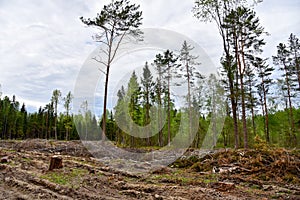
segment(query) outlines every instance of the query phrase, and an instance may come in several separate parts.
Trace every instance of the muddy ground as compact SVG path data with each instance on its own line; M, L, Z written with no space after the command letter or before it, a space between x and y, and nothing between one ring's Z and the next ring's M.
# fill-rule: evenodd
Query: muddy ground
M152 169L145 173L129 173L123 170L112 167L94 158L84 147L80 141L72 141L68 142L40 140L28 140L24 141L0 141L0 199L121 199L155 199L159 200L170 199L226 199L230 200L235 199L300 199L300 150L271 149L262 147L252 150L223 150L213 151L202 156L195 155L196 150L191 149L180 159L166 167ZM59 155L63 160L63 168L49 171L49 160L54 155Z

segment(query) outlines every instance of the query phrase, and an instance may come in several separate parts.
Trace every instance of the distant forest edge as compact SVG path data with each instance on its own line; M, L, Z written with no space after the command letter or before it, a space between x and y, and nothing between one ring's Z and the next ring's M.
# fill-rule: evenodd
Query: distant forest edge
M70 91L64 98L59 90L54 90L50 102L45 106L39 108L37 112L31 113L27 112L25 104L20 105L14 95L12 99L8 97L0 98L0 134L1 139L26 139L33 138L67 140L101 140L102 134L101 129L103 117L100 121L92 113L89 109L87 101L82 102L81 109L78 114L71 113L71 106L73 97ZM113 110L107 110L107 129L106 136L110 140L121 146L135 147L154 146L164 146L168 144L168 128L167 120L165 120L161 138L158 132L155 136L146 139L136 138L127 134L118 127L115 120L115 116L124 114L122 110L117 108L124 103L124 99L131 89L130 101L128 105L130 116L135 123L141 126L147 125L150 119L147 111L155 101L155 83L152 79L151 73L146 63L143 71L144 77L141 77L140 82L134 71L131 77L126 88L122 86L118 93L118 103ZM269 121L268 126L270 132L269 145L281 147L300 147L297 140L300 136L300 107L294 107L289 109L286 97L283 96L279 102L275 94L274 99L270 96L269 115ZM190 147L201 148L205 137L212 119L212 114L210 109L211 103L211 97L202 98L204 97L194 95L192 102L193 108L198 107L200 116L199 121L199 128L193 142ZM255 147L257 141L266 141L265 115L256 113L254 116L248 115L247 120L247 126L249 134L249 148ZM234 147L235 141L233 127L233 119L230 115L229 102L226 107L227 114L222 132L212 146L217 147ZM173 138L178 130L181 120L181 115L187 110L177 110L171 99L171 137ZM239 147L243 147L242 121L238 120L239 132ZM261 109L262 103L256 98L254 110L257 111ZM58 112L57 109L58 104L65 106L63 112ZM290 114L291 110L293 113L294 129L292 129ZM286 92L285 87L280 87L283 91L276 91L277 94ZM162 106L167 106L166 97ZM277 87L280 81L278 80L273 86ZM146 92L145 87L148 91L151 84L151 92ZM200 111L206 109L205 114ZM149 81L144 81L146 77ZM147 104L148 100L152 104Z
M106 67L100 70L106 76L103 109L103 113L100 120L95 117L89 108L87 101L82 102L81 111L75 114L70 111L73 97L70 91L63 99L61 90L54 90L50 102L35 113L27 113L25 104L21 105L15 98L0 97L0 139L17 139L38 138L62 140L103 140L104 136L118 145L132 147L153 146L160 147L168 145L176 135L179 129L186 129L180 136L184 139L191 137L192 124L186 124L182 127L182 116L192 116L191 110L196 111L199 116L197 133L191 142L191 147L200 148L204 146L218 147L253 148L258 141L274 146L287 147L291 148L300 147L300 106L299 102L300 82L300 40L295 34L291 33L286 42L278 44L277 50L271 58L264 58L262 54L265 43L264 36L268 36L254 10L254 6L249 6L245 0L228 0L224 1L214 0L196 0L193 10L194 16L203 22L213 22L217 26L222 42L223 54L220 60L219 74L221 79L217 80L215 76L204 77L197 69L197 61L198 55L193 55L193 47L185 41L177 54L170 50L157 54L152 62L146 61L142 74L139 78L134 71L128 83L119 88L117 104L112 110L106 109L110 68L122 39L128 34L139 41L141 34L139 27L142 23L142 13L139 6L135 4L130 4L130 0L119 0L104 6L100 14L94 19L79 17L85 25L98 28L99 32L94 38L96 42L102 43L106 48L102 49L108 57L106 62L101 59L97 60ZM163 124L162 129L155 127L158 131L156 135L146 138L133 137L117 126L116 119L130 120L141 127L146 126L152 122L151 109L162 108L166 110L167 115L165 120L158 114L158 125ZM215 122L216 94L218 90L224 90L223 100L225 104L225 117L224 126L220 134L215 138L215 131L209 131L211 123ZM179 77L187 85L186 104L183 108L176 107L176 98L171 92L172 80ZM64 112L58 113L58 104L64 105ZM149 69L150 64L154 70L155 74ZM126 113L120 108L127 108ZM204 138L211 138L208 142ZM209 145L202 143L211 142ZM258 3L263 1L253 1ZM203 81L208 78L207 82Z

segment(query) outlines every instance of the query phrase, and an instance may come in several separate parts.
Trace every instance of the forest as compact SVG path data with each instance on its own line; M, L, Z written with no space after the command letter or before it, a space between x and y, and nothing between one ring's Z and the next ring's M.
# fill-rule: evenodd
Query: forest
M234 68L234 91L236 106L237 129L238 143L235 143L235 122L230 101L230 90L224 68L222 68L222 80L219 80L219 86L225 88L226 98L226 116L223 129L213 147L243 147L245 140L244 130L247 134L249 147L253 147L255 143L255 138L259 137L272 145L280 147L299 147L297 140L300 136L300 110L298 102L298 96L300 84L299 58L297 56L300 52L299 40L295 35L291 34L287 42L278 44L278 54L273 56L274 65L269 66L264 59L249 60L252 64L247 67L241 83L237 78L241 77L239 70ZM181 55L176 56L173 52L167 51L162 54L158 54L151 64L145 63L141 78L133 72L127 85L122 86L118 92L118 99L117 104L113 110L107 110L107 116L106 120L107 130L106 135L108 139L122 146L138 147L145 146L166 146L170 134L171 139L178 130L182 114L188 111L188 106L183 110L177 110L171 95L164 81L171 75L161 68L170 66L175 68L173 76L181 76L185 81L190 83L193 93L188 97L191 107L197 110L199 118L199 127L191 147L200 148L211 121L212 115L211 105L212 99L203 81L204 79L199 72L193 70L193 65L188 65L188 71L186 69L187 56L193 57L188 52L193 48L184 42L181 51ZM49 103L34 113L28 113L25 104L21 105L14 96L11 100L8 96L0 98L0 125L1 139L22 139L33 138L67 140L78 140L86 134L88 138L80 139L98 140L102 138L101 130L103 119L99 120L92 113L87 102L82 102L80 114L72 114L71 109L73 96L70 91L64 98L59 90L55 89ZM124 110L118 108L126 105L133 121L140 126L146 126L150 121L150 110L153 105L160 105L167 109L170 113L163 123L165 124L159 134L146 139L136 138L127 134L119 128L115 121L115 117L125 118ZM160 80L153 78L150 68L152 65L162 72ZM243 102L245 107L245 124L243 124ZM59 104L65 109L59 113L57 108ZM276 72L279 76L276 80L272 75ZM170 127L166 122L170 120ZM77 129L83 134L78 134ZM240 90L243 84L243 91ZM125 98L130 99L125 102Z
M283 41L277 45L277 50L271 58L262 57L266 37L270 37L261 23L254 9L241 1L237 5L229 1L223 4L217 1L209 3L202 1L196 1L192 13L201 22L211 22L217 24L223 44L223 55L220 59L219 75L218 79L213 75L206 77L197 70L197 55L192 55L193 47L185 41L177 52L167 50L154 56L153 60L146 61L141 76L133 72L127 84L122 86L117 93L118 99L117 104L111 109L107 109L105 101L102 114L97 114L98 118L91 112L87 101L82 102L80 113L72 113L72 104L73 96L71 92L63 96L59 89L54 89L50 102L36 112L28 113L25 104L21 105L15 97L0 96L0 127L1 139L16 139L39 138L61 140L101 140L105 137L121 146L137 147L148 146L162 147L169 144L179 130L182 116L191 117L191 109L198 117L196 133L191 140L191 147L198 148L204 146L203 142L208 133L209 125L214 122L216 98L214 94L222 89L222 101L224 101L224 125L221 133L214 137L212 147L216 148L223 147L246 148L253 147L257 138L264 140L269 144L280 147L299 147L300 127L300 111L299 102L300 80L300 44L298 36L292 33ZM129 5L130 1L120 1L105 7L101 13L94 19L79 18L86 26L100 27L103 31L103 40L110 41L106 43L109 56L117 51L110 48L114 43L120 42L125 34L131 34L136 38L140 36L139 27L142 23L142 13L137 5ZM139 126L145 127L152 121L156 121L158 125L150 127L158 133L148 138L139 138L128 134L131 129L125 125L121 129L115 119L126 119L126 111L132 121ZM176 99L170 87L179 87L186 84L188 90L184 107L179 107L174 104ZM153 115L153 110L161 108L166 111L167 116ZM185 127L182 137L189 137L192 127L191 123ZM104 65L108 71L114 58L110 57ZM104 100L107 99L107 87L105 89ZM126 9L116 13L123 5ZM123 23L120 15L127 19ZM116 22L116 26L111 26L111 22ZM59 104L64 110L58 110ZM101 42L97 38L94 42ZM108 79L109 73L105 73Z
M137 54L141 60L140 66L117 65L120 51L129 51L124 56L130 65L136 64L133 55L136 49L126 49L127 44L147 42L146 29L142 29L144 9L132 0L113 0L102 8L95 18L79 17L75 19L85 28L96 32L91 39L98 47L95 58L92 53L87 61L88 65L96 64L95 71L86 71L81 68L73 90L65 93L63 88L48 86L52 91L46 104L33 111L29 102L23 103L19 94L9 96L4 93L5 85L0 86L0 199L144 199L155 200L194 199L236 200L261 199L299 199L300 195L300 46L299 34L292 32L282 41L274 45L275 52L269 57L264 56L267 38L273 36L265 28L256 11L256 7L263 0L195 0L189 14L195 18L199 24L210 23L216 27L221 44L218 48L223 52L218 61L215 73L212 65L205 66L205 56L199 55L197 49L199 45L190 40L174 41L169 33L160 37L176 44L168 49L155 47L155 53L144 59L144 54ZM33 30L40 30L44 26L34 25ZM87 91L92 88L94 102ZM98 85L90 85L96 76ZM85 75L83 79L78 78L81 73ZM112 75L117 71L117 79ZM160 33L160 29L152 29ZM152 38L157 39L153 32Z

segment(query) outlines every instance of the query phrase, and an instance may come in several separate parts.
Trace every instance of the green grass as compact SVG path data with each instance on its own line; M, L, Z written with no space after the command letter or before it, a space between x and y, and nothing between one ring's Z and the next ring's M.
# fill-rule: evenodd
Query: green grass
M3 163L4 166L5 164L11 166L11 167L15 167L19 165L14 162L11 161L7 163Z
M13 152L11 153L16 152L16 150L10 149L1 149L1 151L9 153L10 151L10 153Z
M62 171L56 171L48 172L47 174L40 176L40 178L48 180L54 183L71 187L77 186L81 183L77 180L82 177L86 174L88 174L88 171L85 169L74 169L68 172Z
M160 180L165 179L170 180L174 180L175 177L167 174L163 174L161 175L157 175L153 176L153 179L156 180Z
M32 161L33 159L25 157L22 157L21 159L26 162L28 162L28 163Z
M157 181L159 182L163 180L166 181L166 180L171 182L172 183L181 184L186 185L195 182L195 178L192 176L186 176L185 172L180 170L176 171L171 174L161 174L153 175L150 179L156 182Z
M41 176L41 178L46 179L57 184L64 185L66 185L68 182L68 177L63 174L62 174L58 172L51 172L51 173L44 175Z

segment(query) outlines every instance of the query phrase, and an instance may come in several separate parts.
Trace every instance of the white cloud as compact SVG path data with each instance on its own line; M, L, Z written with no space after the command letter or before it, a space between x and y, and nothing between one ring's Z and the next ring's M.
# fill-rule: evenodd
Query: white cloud
M270 57L276 54L276 46L281 42L286 43L288 38L291 33L293 33L300 37L300 20L299 16L300 12L300 2L297 0L282 1L280 0L265 0L262 4L258 5L257 9L256 9L262 25L264 26L266 31L271 35L265 38L267 43L264 54L266 57Z
M65 92L73 89L77 72L89 53L95 48L95 46L86 44L87 39L90 39L92 31L84 28L78 17L90 11L84 1L55 1L47 0L45 1L7 1L1 5L0 17L1 21L0 40L1 47L0 52L0 67L1 71L0 82L2 84L4 95L9 95L16 94L22 97L28 101L29 99L41 102L48 102L50 98L52 91L57 88L61 89Z
M94 0L87 1L79 0L45 0L41 1L31 0L11 0L9 1L0 1L0 81L4 95L12 96L14 94L29 105L42 103L46 104L51 98L52 90L61 89L64 94L73 89L80 68L88 56L96 46L91 37L96 30L85 27L79 20L80 16L93 18L109 0L104 1ZM205 24L194 18L191 12L194 0L142 0L134 0L133 2L140 4L143 11L143 27L165 28L186 35L203 47L215 64L218 65L222 52L221 41L214 24ZM276 45L280 42L285 42L291 32L300 35L300 20L299 16L300 4L298 0L266 0L256 8L262 24L271 35L266 39L268 43L265 49L265 56L269 57L276 52Z

